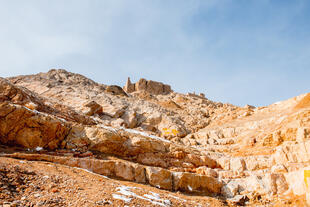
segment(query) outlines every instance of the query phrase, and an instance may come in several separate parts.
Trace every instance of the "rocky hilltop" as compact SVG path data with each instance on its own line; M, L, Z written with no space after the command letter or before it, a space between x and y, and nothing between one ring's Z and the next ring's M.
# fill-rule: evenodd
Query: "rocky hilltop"
M308 179L310 175L310 93L264 107L255 107L248 105L241 107L215 102L207 99L204 94L181 94L173 91L170 86L156 81L142 79L132 84L129 78L124 87L97 83L81 75L54 69L46 73L0 79L0 205L7 206L228 206L242 205L257 206L307 206Z

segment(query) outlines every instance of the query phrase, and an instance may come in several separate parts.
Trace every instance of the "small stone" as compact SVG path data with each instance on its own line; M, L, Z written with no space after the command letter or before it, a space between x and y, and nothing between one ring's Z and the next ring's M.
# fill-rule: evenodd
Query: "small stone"
M37 197L41 197L41 194L37 193L33 195L35 196L33 197L39 198Z
M51 192L55 193L60 191L56 188L52 188L51 191Z
M45 202L41 201L36 205L40 206L44 206L45 204Z
M113 203L111 201L103 200L99 201L98 202L97 200L96 205L110 205Z
M243 206L245 205L248 200L249 202L249 198L245 195L238 195L233 198L227 200L228 202L228 203L236 205Z

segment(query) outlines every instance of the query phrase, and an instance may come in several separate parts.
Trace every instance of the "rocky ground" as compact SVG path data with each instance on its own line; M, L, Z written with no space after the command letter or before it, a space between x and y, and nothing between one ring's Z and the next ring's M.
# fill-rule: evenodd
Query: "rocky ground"
M86 171L80 168L74 168L47 162L36 162L6 158L0 158L1 162L0 169L0 187L1 191L0 196L0 203L4 206L200 206L225 206L224 202L214 198L188 195L166 191L139 184L113 179Z
M239 107L229 104L218 103L207 99L204 94L182 94L174 92L169 85L143 79L133 84L129 79L124 87L99 84L81 75L68 72L64 70L51 70L46 73L0 79L0 205L7 206L228 206L240 205L257 206L306 206L308 172L310 168L310 94L305 94L264 107L243 106Z

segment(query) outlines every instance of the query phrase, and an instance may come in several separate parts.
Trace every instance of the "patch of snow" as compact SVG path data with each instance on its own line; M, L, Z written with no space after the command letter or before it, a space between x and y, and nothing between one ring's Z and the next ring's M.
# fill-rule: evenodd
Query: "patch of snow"
M152 195L158 199L160 199L160 198L159 194L152 192L150 192Z
M40 112L34 109L33 110L28 108L29 107L21 106L26 109L27 109L27 110L32 112L36 114L41 114L39 115L47 116L47 114Z
M40 151L44 149L41 147L36 147L35 149L36 151Z
M82 168L77 167L73 167L73 168L85 171L86 172L91 173L91 174L99 176L106 179L111 179L106 176L102 175L92 172L89 170Z
M162 201L165 203L165 204L170 206L171 205L172 205L171 201L167 199Z
M28 108L29 107L22 106L22 107L31 112L32 112L34 111ZM15 106L19 106L21 105L13 104Z
M159 201L159 202L163 202L165 204L170 206L171 205L171 201L169 200L164 200L160 198L159 194L153 192L149 192L153 195L145 194L143 196L152 200Z
M18 161L21 163L25 163L25 161Z
M45 102L45 105L49 106L53 106L52 103L48 102ZM49 89L48 88L48 90L49 90ZM43 91L43 93L44 93L44 92Z
M157 197L153 195L145 194L143 196L150 199L155 200L161 200L160 197Z
M102 120L100 118L96 117L91 117L94 121L101 122Z
M146 132L142 132L137 130L124 128L125 127L119 127L125 131L132 133L141 135L145 137L147 137L161 141L168 143L172 143L170 141L160 137L153 135L147 134Z
M135 187L122 186L115 188L119 191L116 192L119 193L125 196L134 197L139 199L148 201L155 205L157 205L161 206L166 207L171 205L171 202L169 200L165 200L161 199L160 198L159 194L158 194L151 192L154 195L149 195L145 194L144 196L137 195L136 193L130 191L130 189L135 189ZM113 195L117 195L119 194L115 194ZM119 196L121 196L120 194Z
M169 194L168 196L177 200L184 201L182 202L187 202L187 200L183 199L179 198L181 197L174 196Z
M34 193L34 197L39 198L37 197L41 197L41 194L40 193L36 193L35 195Z
M123 130L127 132L139 135L153 139L168 143L172 143L170 141L160 137L153 135L147 134L149 133L138 131L138 130L123 128L125 127L121 127L117 129L112 127L106 126L102 124L99 124L101 125L97 125L99 126L106 129L110 130L114 132L118 132L119 130Z
M132 189L131 188L127 186L122 186L115 188L119 191L116 191L119 193L127 196L131 196L136 197L136 194L128 190Z
M188 185L188 188L191 192L193 190L191 186Z
M28 107L20 105L14 104L13 103L14 106L19 107L25 108L27 110L36 114L37 115L41 115L46 117L51 115L41 112L40 112L34 109L33 110L28 108ZM62 121L63 122L68 122L66 120L58 117L56 117L57 119ZM55 117L54 115L53 117Z
M61 121L66 123L68 121L62 118L58 117L57 117L60 121L61 119Z
M275 122L278 124L279 124L289 116L286 115L281 117Z
M117 132L118 130L112 127L106 126L102 124L99 124L101 125L97 125L103 128L107 129L114 132Z
M112 197L115 199L123 200L124 202L128 203L133 199L117 194L112 194Z
M156 201L148 200L149 201L153 204L165 207L167 207L167 205L163 203L158 202ZM144 199L146 200L148 199Z

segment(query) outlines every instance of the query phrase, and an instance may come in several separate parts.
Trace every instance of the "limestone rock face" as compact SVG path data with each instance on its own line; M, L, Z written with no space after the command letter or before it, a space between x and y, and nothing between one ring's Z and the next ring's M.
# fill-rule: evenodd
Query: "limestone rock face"
M166 152L166 148L164 144L164 143L161 142L156 140L151 140L141 137L133 137L127 141L126 144L128 146L133 150L131 151L136 151L140 153L144 151L145 152Z
M285 166L289 165L289 163L308 163L310 160L310 153L308 150L310 146L310 140L309 140L305 142L294 143L296 142L285 142L283 145L276 148L276 152L272 155L272 162L274 163L281 164Z
M58 119L26 108L21 106L12 104L7 102L2 102L0 105L0 142L4 144L12 145L16 145L32 149L38 147L43 147L49 149L56 149L65 138L69 131L69 126L62 121Z
M230 164L231 169L236 172L243 172L245 169L245 160L244 162L243 158L232 158Z
M205 166L201 166L203 167L200 167L196 169L196 173L203 175L205 175L211 177L217 178L218 177L218 173L214 170Z
M102 106L103 113L113 118L118 118L122 116L125 112L126 111L122 108L114 106L109 104L106 104Z
M107 86L105 90L105 92L109 93L113 95L116 95L127 96L126 92L119 86L115 85L109 85L111 86Z
M209 157L204 155L195 154L191 151L186 152L186 149L169 142L156 137L149 137L136 133L130 131L122 130L117 131L112 128L90 127L73 126L69 134L66 139L66 144L67 148L72 149L79 150L83 149L84 151L89 150L93 150L102 153L106 153L134 161L145 165L165 168L174 167L180 167L184 166L190 169L195 167L206 166L213 168L217 166L217 162Z
M302 127L300 129L299 127L296 135L296 140L300 142L303 142L310 138L310 128Z
M208 192L211 194L219 194L221 191L222 185L223 184L214 178L207 176L197 175L190 173L174 173L174 186L175 190L188 191L199 191Z
M283 174L277 174L271 173L273 174L268 175L269 183L270 181L269 185L271 186L271 192L274 194L282 194L288 190L288 185L286 180Z
M221 192L224 196L228 198L232 198L237 195L239 188L239 184L236 182L229 182L228 184L223 186L221 190Z
M0 78L0 146L13 151L12 146L19 146L21 151L41 147L48 150L41 150L40 153L19 155L7 154L16 158L38 161L46 161L86 169L94 173L132 182L137 182L172 191L181 191L223 196L230 201L254 201L272 205L273 200L291 195L303 196L310 193L306 183L309 181L310 173L309 165L310 161L310 94L305 94L264 107L254 107L249 105L242 107L210 101L203 94L197 95L195 93L183 94L171 91L171 87L162 83L144 79L132 84L129 78L124 89L114 85L109 86L95 82L81 75L68 72L62 69L58 70L53 69L46 73L14 77L6 79Z
M134 169L135 170L133 166L131 165L129 165L123 162L116 162L115 165L115 175L118 177L120 177L126 180L134 181L135 179L135 173Z
M87 150L91 143L90 139L87 136L83 126L81 125L73 125L66 139L66 148L69 149L79 149L82 151L87 151Z
M146 173L147 179L151 185L156 187L168 190L172 190L172 173L167 170L160 168L151 167L147 167L146 169Z
M103 113L102 106L101 106L97 103L94 101L92 101L88 103L84 106L88 108L86 112L85 110L85 114L89 116L91 116L95 114L99 114L99 115Z
M40 101L43 101L35 97L31 92L21 88L15 86L5 79L1 78L0 79L0 100L1 102L6 101L11 101L12 103L24 105L24 104L31 103L37 105L37 109L40 102Z
M127 111L123 114L122 119L123 117L125 127L130 128L131 128L131 129L136 127L138 123L138 120L137 115L135 111Z
M112 153L122 155L126 150L123 144L126 140L126 138L121 136L118 134L110 130L94 127L87 127L86 129L85 127L85 132L88 138L90 139L91 143L90 149L106 153Z

